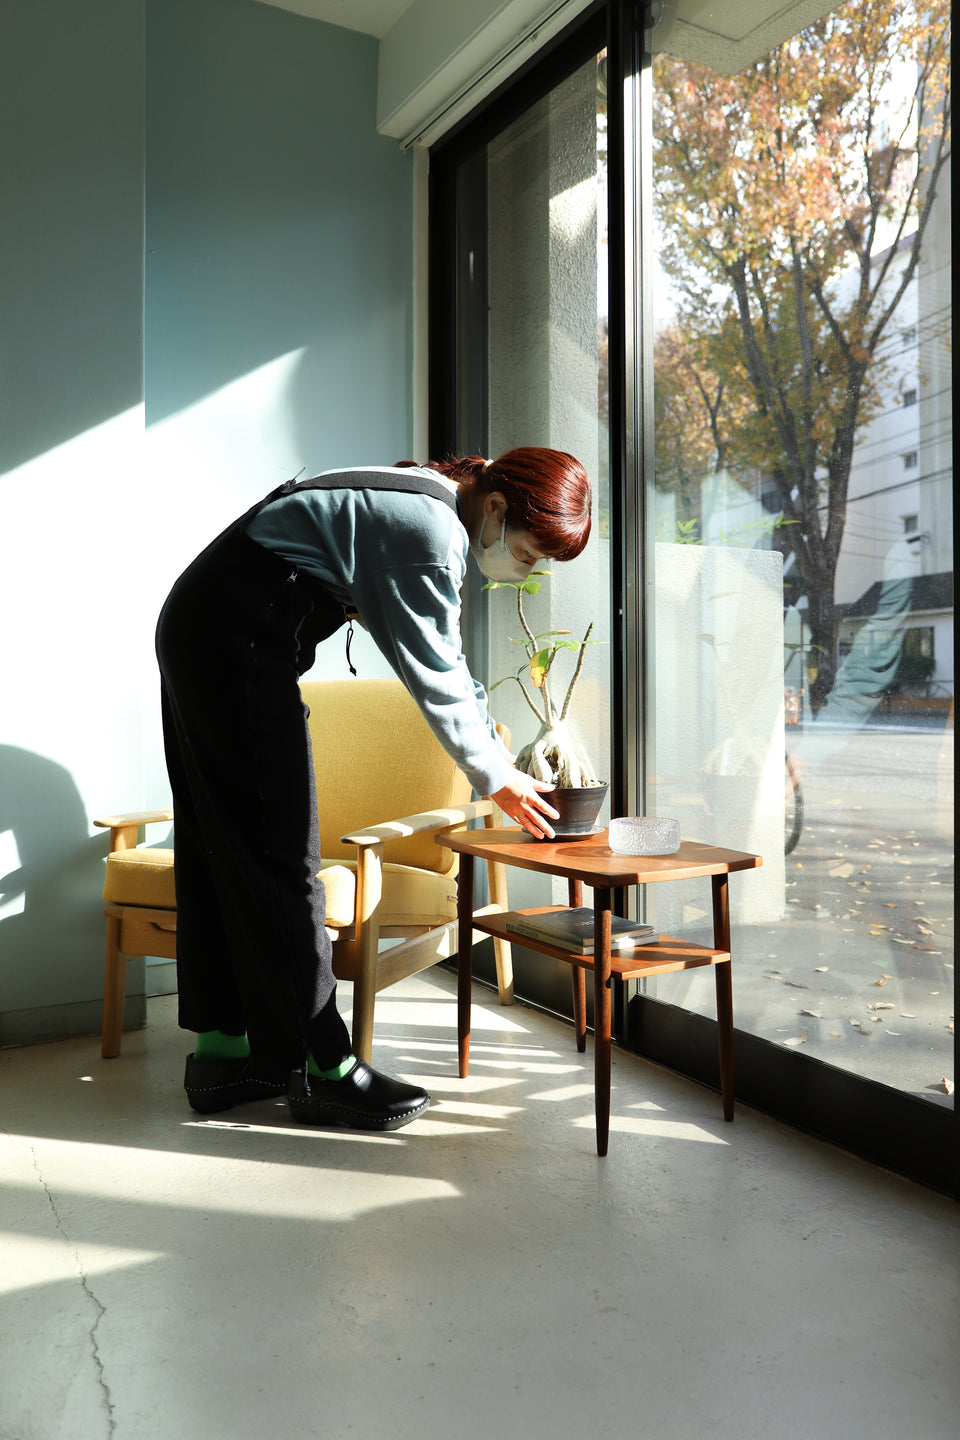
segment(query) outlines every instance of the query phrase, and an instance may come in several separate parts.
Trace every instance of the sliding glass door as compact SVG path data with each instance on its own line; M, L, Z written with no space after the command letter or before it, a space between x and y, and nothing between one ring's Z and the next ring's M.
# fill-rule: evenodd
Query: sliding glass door
M529 607L536 631L596 629L574 710L576 729L611 785L611 812L677 816L685 836L762 854L763 867L732 885L738 1092L742 1098L945 1189L957 1186L954 1100L952 426L948 11L940 1L924 6L844 5L746 63L689 43L685 28L643 30L637 6L610 3L431 156L432 447L494 453L516 443L555 445L583 458L596 488L596 530L585 557L555 572ZM694 973L633 986L617 996L621 1043L716 1084L713 990ZM477 588L468 598L472 658L491 689L492 709L523 743L537 723L514 675L523 661L514 593ZM673 934L709 938L709 892L696 885L648 889L648 917ZM567 1011L567 968L521 953L517 989L536 1002ZM531 883L516 903L561 901Z
M561 710L577 668L577 651L566 648L591 634L571 696L566 722L574 741L583 747L600 781L610 777L610 519L608 462L607 337L606 55L582 44L554 69L548 86L508 122L469 140L446 168L454 217L455 263L448 278L451 307L460 318L455 337L441 338L455 370L452 405L457 434L437 440L443 448L495 456L515 446L544 446L574 454L589 472L594 498L593 532L586 551L572 563L545 563L538 593L519 596L512 586L487 591L473 575L465 606L473 660L486 681L493 715L510 728L514 750L535 739L545 715L543 691L531 681L523 646L527 628L549 649L561 642L547 679L553 705ZM570 1011L570 967L518 949L515 959L518 988L553 1008ZM549 880L517 871L511 877L511 904L547 904L554 898Z

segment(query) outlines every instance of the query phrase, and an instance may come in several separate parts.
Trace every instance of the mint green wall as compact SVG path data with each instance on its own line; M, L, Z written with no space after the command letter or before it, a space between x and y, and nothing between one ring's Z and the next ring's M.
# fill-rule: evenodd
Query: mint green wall
M0 485L0 608L5 636L0 684L0 1045L97 1031L102 990L103 919L99 898L105 842L92 817L166 803L152 640L157 610L175 576L220 527L284 477L340 463L391 460L409 453L412 298L412 161L375 130L377 49L375 40L244 0L14 0L0 8L0 243ZM129 1021L143 1019L142 971L131 975ZM328 665L339 674L341 646Z
M300 458L311 468L352 462L407 441L409 411L412 161L375 130L377 43L373 38L244 0L147 0L147 423L154 423L281 356L302 351L289 394L290 422Z
M411 453L413 278L413 157L376 133L377 40L248 0L147 0L145 391L147 489L157 503L154 522L162 536L162 553L144 583L146 609L155 617L171 583L202 546L237 515L283 480L342 464L388 463ZM167 796L158 733L147 746L146 791L153 798ZM348 676L341 637L323 647L318 664L331 679ZM362 675L390 673L365 634L352 652Z
M143 4L132 0L15 0L0 6L0 491L0 657L0 1044L89 1030L96 1024L102 987L103 920L100 896L104 834L91 838L90 818L128 793L138 802L141 783L140 696L117 670L113 655L129 651L136 630L124 598L130 588L130 533L136 523L143 467L142 359L143 175Z
M4 474L141 401L143 109L143 4L122 0L10 0L0 8L0 306L0 472Z

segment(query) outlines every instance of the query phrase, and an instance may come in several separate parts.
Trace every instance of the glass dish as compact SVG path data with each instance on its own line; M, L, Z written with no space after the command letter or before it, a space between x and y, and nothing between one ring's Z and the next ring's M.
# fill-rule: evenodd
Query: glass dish
M640 816L612 818L609 824L608 844L614 853L647 856L672 855L679 849L681 840L679 823L676 819Z

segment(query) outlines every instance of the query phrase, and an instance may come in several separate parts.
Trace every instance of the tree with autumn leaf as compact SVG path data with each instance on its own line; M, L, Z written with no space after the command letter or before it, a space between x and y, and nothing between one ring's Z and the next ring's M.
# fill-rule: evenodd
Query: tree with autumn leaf
M684 319L657 332L655 354L655 418L657 490L674 495L676 529L694 540L703 540L702 489L705 476L730 472L731 456L741 453L745 428L752 417L739 350L739 330L729 316L726 324L719 322L713 332Z
M688 399L700 408L699 428L688 431L698 446L707 436L728 470L741 478L763 475L774 488L783 519L775 543L794 558L819 665L810 701L822 707L836 676L835 575L844 531L851 462L857 432L883 401L881 347L917 267L944 166L950 157L949 7L946 0L930 0L922 6L890 0L864 0L840 7L733 78L661 55L655 63L655 184L662 262L680 299L675 335L668 338L661 385L686 376Z

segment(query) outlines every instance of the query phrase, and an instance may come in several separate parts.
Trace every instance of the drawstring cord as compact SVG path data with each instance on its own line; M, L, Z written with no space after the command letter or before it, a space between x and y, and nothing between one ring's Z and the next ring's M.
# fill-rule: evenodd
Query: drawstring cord
M352 663L350 653L350 649L354 631L352 619L348 619L348 630L346 640L346 658L349 669L352 676L356 676L358 672Z

